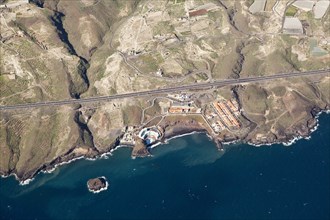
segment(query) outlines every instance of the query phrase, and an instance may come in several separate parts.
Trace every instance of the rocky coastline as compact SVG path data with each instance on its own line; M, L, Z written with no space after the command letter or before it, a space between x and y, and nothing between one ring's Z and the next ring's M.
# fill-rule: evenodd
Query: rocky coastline
M161 126L166 133L153 147L175 137L195 132L202 132L211 137L221 151L223 145L235 142L248 143L257 146L281 143L287 145L300 138L307 138L317 125L316 117L321 110L330 109L329 74L328 56L330 52L324 39L328 32L327 22L315 22L314 18L307 16L304 22L307 32L302 35L267 35L271 31L265 24L273 22L272 29L279 29L283 23L271 16L252 15L247 9L247 3L241 1L219 2L190 3L191 8L205 7L209 16L190 11L185 4L175 4L171 1L119 1L104 1L100 4L93 4L91 0L74 1L70 4L63 0L51 1L31 0L5 7L2 3L10 1L0 0L3 28L1 48L7 52L3 54L1 81L0 153L0 176L13 176L23 184L27 184L40 172L51 173L57 167L79 159L93 160L108 155L119 146L119 140L132 129L128 144L135 143L133 132L141 127ZM132 157L149 156L148 148L141 145L132 150ZM307 45L313 42L328 52L317 57ZM229 112L215 110L221 100ZM183 19L182 11L195 14ZM256 25L263 39L255 35ZM309 36L313 29L318 31L317 36ZM226 27L222 30L217 29L218 25ZM222 116L232 122L225 123ZM139 20L149 20L146 22L139 24ZM187 32L185 27L194 27ZM153 9L144 12L145 7ZM228 105L231 99L233 109ZM141 31L148 34L140 36ZM224 14L224 19L218 19Z
M319 109L313 110L313 116L312 120L308 120L306 126L302 126L297 128L290 134L285 134L285 136L279 139L274 138L268 139L264 141L260 141L255 139L242 139L228 138L230 139L216 137L215 135L209 133L206 128L202 126L197 124L185 123L176 124L172 127L168 126L165 130L164 136L159 142L155 143L152 147L156 145L165 143L169 140L175 138L185 135L196 133L204 133L208 135L216 144L217 148L220 150L224 149L223 145L226 144L226 145L237 142L246 143L257 147L270 145L277 144L281 144L288 146L303 138L305 139L309 139L312 132L316 130L318 126L318 117L323 113L329 114L330 111L327 107L325 110ZM95 152L89 152L83 155L75 153L68 154L57 158L48 164L44 164L41 168L37 169L32 172L27 173L23 176L18 175L15 171L8 173L2 174L1 177L5 178L10 176L14 176L16 180L20 181L20 185L25 185L30 183L38 173L42 172L46 173L50 173L56 169L59 166L70 163L76 160L81 159L87 159L94 160L109 154L118 148L118 145L112 144L107 151L99 152L99 154L95 154ZM148 149L144 149L143 154L139 155L142 151L136 153L135 157L142 157L151 155Z
M289 146L293 144L297 141L301 139L310 139L311 133L317 130L319 124L318 121L319 116L323 113L328 114L330 114L330 110L328 106L327 108L323 110L318 108L313 108L311 112L312 116L313 117L308 120L307 120L306 124L290 129L290 131L281 135L281 137L277 136L272 137L268 138L263 141L258 140L254 139L247 139L241 140L245 143L258 147L263 146L267 146L275 144L282 144L286 146Z
M35 176L41 172L44 173L51 173L58 167L67 164L69 164L77 160L83 159L90 160L95 160L101 158L108 157L106 156L111 155L112 152L119 147L116 143L112 143L108 148L103 151L96 152L92 151L88 151L84 154L80 152L75 152L74 150L80 147L73 147L71 151L64 155L59 157L48 163L43 164L42 166L36 169L29 172L24 173L24 175L21 175L14 170L11 171L7 173L1 174L1 178L6 178L12 176L14 176L17 181L19 181L20 186L21 185L26 185L33 181Z
M137 138L136 141L136 143L132 150L131 157L134 159L138 157L144 157L151 156L150 152L149 152L148 148L145 144L141 139Z

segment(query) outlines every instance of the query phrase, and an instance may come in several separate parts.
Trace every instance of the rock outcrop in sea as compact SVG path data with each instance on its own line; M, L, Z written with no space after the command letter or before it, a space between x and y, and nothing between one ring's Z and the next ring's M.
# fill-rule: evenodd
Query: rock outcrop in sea
M105 177L96 177L98 178L89 179L87 183L87 186L89 191L94 193L98 193L102 191L107 190L108 186L108 183Z

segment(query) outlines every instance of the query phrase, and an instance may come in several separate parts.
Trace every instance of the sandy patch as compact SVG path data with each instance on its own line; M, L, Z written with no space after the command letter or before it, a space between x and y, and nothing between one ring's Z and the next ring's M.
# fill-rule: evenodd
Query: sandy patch
M99 3L97 2L101 0L80 0L82 4L86 7L91 6L97 3Z

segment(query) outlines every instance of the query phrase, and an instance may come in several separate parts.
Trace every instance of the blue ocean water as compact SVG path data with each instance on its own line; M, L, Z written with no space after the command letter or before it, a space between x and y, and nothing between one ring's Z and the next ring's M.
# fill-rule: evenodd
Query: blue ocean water
M322 114L320 118L320 128L312 134L312 140L300 140L295 144L289 147L279 145L267 146L258 148L242 144L229 145L224 153L217 150L214 143L204 134L196 134L171 140L167 143L151 150L154 157L130 160L130 150L126 148L119 148L110 158L94 161L80 160L60 167L50 174L39 174L33 182L26 186L19 186L17 181L12 177L0 180L0 219L7 219L330 219L330 115ZM87 190L86 181L96 176L106 176L109 182L109 189L98 194L91 193Z

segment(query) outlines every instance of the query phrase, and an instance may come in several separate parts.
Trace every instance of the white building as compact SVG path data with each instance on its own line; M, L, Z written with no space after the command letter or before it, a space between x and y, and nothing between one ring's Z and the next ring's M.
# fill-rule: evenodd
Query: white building
M138 136L142 139L144 140L146 145L150 145L156 142L161 137L161 133L160 132L157 128L153 127L151 128L145 128L140 131Z
M318 1L315 5L313 10L314 14L314 16L316 19L320 19L324 16L328 9L330 4L330 0L320 0L322 1Z
M267 0L255 0L251 6L249 7L249 11L253 14L264 11Z
M298 8L307 12L307 11L311 11L312 10L315 3L315 1L309 0L298 0L296 1L292 4L292 5Z
M283 32L286 34L303 34L303 28L302 24L298 18L292 17L285 17L284 23L283 26Z

